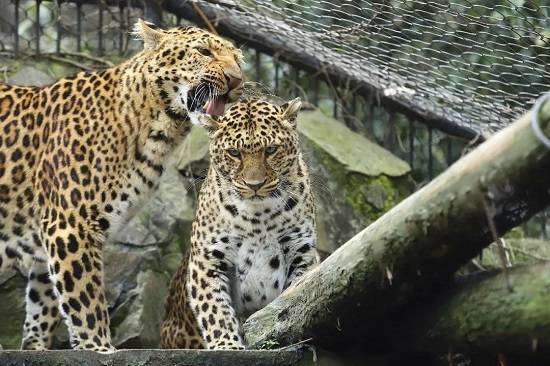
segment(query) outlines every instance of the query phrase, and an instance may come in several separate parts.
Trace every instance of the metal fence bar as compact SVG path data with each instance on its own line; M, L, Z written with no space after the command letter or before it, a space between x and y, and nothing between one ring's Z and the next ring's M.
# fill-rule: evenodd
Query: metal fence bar
M37 55L40 54L40 8L41 0L36 0L35 5L36 3L36 21L35 26L36 46L35 51Z
M318 106L319 102L319 91L320 87L319 80L316 76L314 76L312 82L313 94L313 98L312 103L317 106Z
M58 14L57 13L56 30L56 53L60 54L61 50L61 41L62 35L61 14L61 8L62 0L57 0L56 2Z
M100 4L99 8L98 19L98 54L103 56L103 8Z
M279 90L279 72L280 66L279 61L275 58L273 59L274 65L274 90L275 94L278 94Z
M77 52L81 52L81 44L82 24L82 13L81 8L82 4L81 4L80 0L77 0L76 4L77 14Z
M14 15L15 23L13 27L14 37L14 51L16 55L19 53L19 21L19 0L14 0L13 5L14 3Z
M123 51L123 40L124 34L123 36L124 31L123 20L123 4L120 0L118 3L119 13L119 20L120 18L119 25L119 55L122 55Z
M293 80L294 84L292 90L293 97L300 97L300 90L299 85L300 71L298 68L294 67L292 68L293 72Z
M414 149L415 129L414 120L410 119L408 121L409 123L409 127L408 125L409 131L409 137L408 141L409 145L409 152L408 156L409 164L411 168L411 171L414 170L414 156L415 158Z
M541 233L542 239L546 240L547 239L546 220L546 213L547 212L543 211L540 216L541 216L540 220L541 228Z
M449 166L453 163L452 150L452 140L449 138L447 138L446 151L446 155L447 165Z
M433 179L434 175L433 158L433 130L430 126L428 129L428 176L430 180Z
M254 61L255 73L257 81L260 81L261 79L261 54L259 50L257 49L255 49L255 56Z
M337 104L338 97L337 92L337 88L335 87L333 91L333 96L332 101L333 99L333 116L336 120L338 117L338 102Z

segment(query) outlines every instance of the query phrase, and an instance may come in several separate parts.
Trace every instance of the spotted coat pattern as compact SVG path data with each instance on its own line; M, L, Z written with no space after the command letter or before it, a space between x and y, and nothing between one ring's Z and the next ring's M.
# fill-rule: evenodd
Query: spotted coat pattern
M103 71L79 73L42 88L0 84L0 270L13 266L29 276L26 294L26 316L23 332L22 348L38 350L50 347L53 330L62 318L68 325L72 348L109 352L113 350L110 337L109 318L103 285L102 250L104 244L128 219L157 185L167 156L191 128L188 113L202 107L196 100L206 101L205 96L196 96L197 85L205 85L209 96L237 93L228 85L242 78L240 69L241 53L230 43L198 28L177 28L162 30L141 21L136 26L136 33L144 40L145 50L123 64Z
M315 212L308 172L300 151L295 119L300 106L299 99L280 106L258 99L248 99L233 105L220 120L203 116L200 121L208 129L210 138L210 168L200 191L196 216L192 228L190 252L173 278L166 306L166 317L161 328L161 346L167 348L243 349L244 345L239 321L265 306L319 261L315 246Z

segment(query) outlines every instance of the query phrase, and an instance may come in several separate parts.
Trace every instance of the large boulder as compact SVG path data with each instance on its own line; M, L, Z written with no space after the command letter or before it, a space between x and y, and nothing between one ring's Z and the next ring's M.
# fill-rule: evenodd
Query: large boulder
M320 110L302 111L298 117L298 129L302 136L303 146L310 168L317 207L318 241L318 249L325 254L329 254L383 214L411 192L410 168L408 164L391 153L363 136L352 131L340 122L323 114Z

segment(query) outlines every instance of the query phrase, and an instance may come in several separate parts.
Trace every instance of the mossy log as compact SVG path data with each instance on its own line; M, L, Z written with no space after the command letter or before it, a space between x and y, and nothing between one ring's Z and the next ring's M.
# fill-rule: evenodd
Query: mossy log
M303 349L295 348L277 351L220 351L198 350L121 350L109 355L101 354L89 351L75 351L71 350L57 351L0 351L0 366L103 366L107 365L112 366L209 366L217 365L264 366L291 366L296 365L308 355Z
M504 233L547 206L550 201L550 151L533 135L528 114L494 136L457 162L446 171L420 190L406 199L346 243L302 279L265 308L252 315L244 324L246 338L251 346L260 346L266 341L284 345L311 338L317 344L330 349L355 342L365 345L375 345L385 323L383 319L425 293L431 293L435 282L447 281L456 270L493 241L488 216L494 223L499 234ZM542 130L550 135L550 101L542 105L539 117Z
M471 354L481 353L534 355L539 354L550 355L550 263L532 266L518 267L511 270L507 279L505 273L495 273L479 276L460 284L441 294L431 303L422 305L420 310L407 313L408 321L400 322L396 331L392 332L392 345L401 350L427 352L459 352ZM509 280L511 287L507 285Z

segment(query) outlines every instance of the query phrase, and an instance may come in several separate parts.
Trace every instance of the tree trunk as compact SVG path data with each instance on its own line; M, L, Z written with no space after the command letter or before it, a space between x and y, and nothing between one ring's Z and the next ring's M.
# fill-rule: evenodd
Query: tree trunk
M268 340L284 345L313 337L315 344L331 349L357 341L364 348L378 340L379 334L384 327L384 317L430 292L438 281L447 280L456 270L493 241L487 214L491 216L499 235L526 220L550 202L550 150L538 141L531 129L529 116L525 116L461 159L429 184L406 199L337 250L320 265L269 305L251 316L244 325L246 337L250 345L257 346ZM542 131L550 134L550 102L545 102L539 116Z
M451 351L471 354L480 353L533 355L537 353L550 354L550 263L528 267L517 267L510 271L509 278L512 288L508 288L505 274L501 273L484 276L453 287L450 291L440 294L433 303L422 305L418 311L407 314L408 321L401 322L391 336L393 346L399 350L445 353Z

